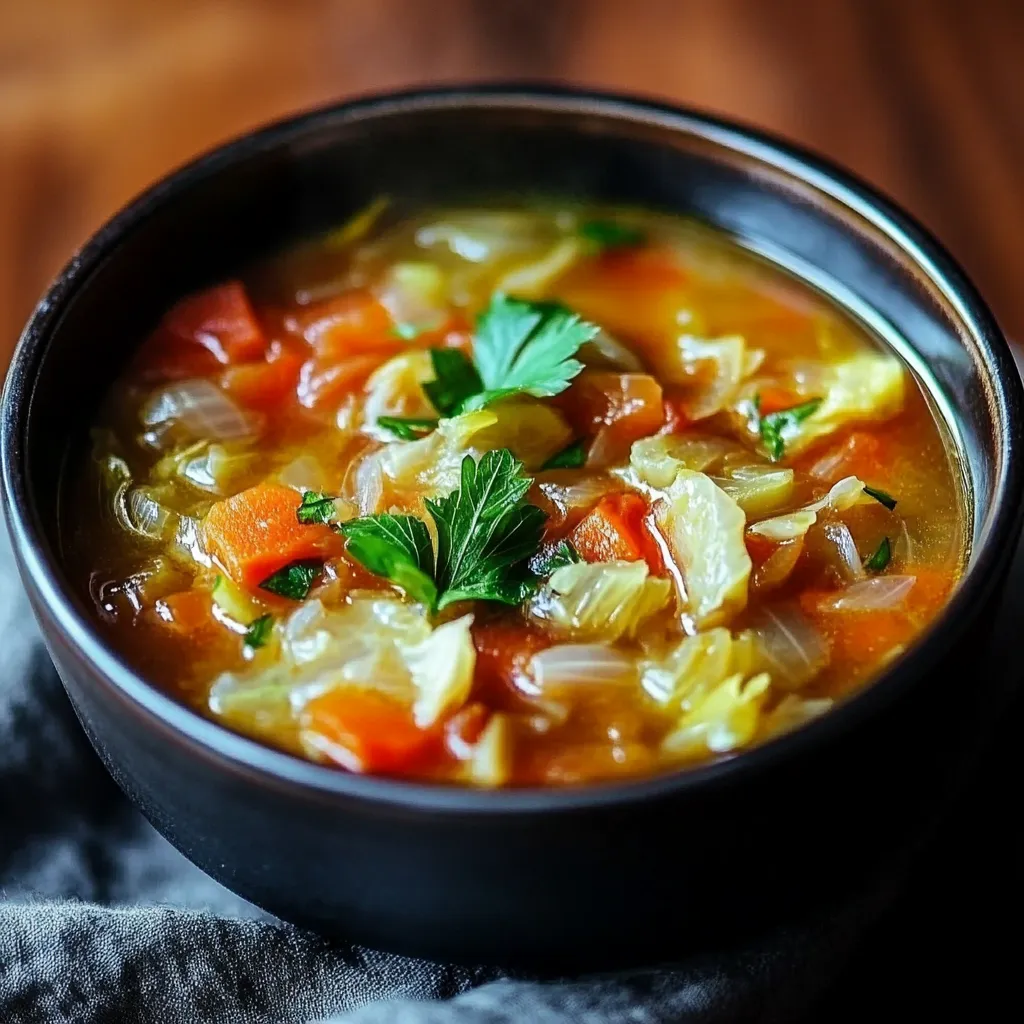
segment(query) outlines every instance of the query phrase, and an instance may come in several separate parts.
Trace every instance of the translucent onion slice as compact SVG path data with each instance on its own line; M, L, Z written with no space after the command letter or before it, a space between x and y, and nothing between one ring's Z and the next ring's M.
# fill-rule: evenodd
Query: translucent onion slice
M852 612L896 609L902 607L916 582L916 576L908 575L892 575L875 577L857 582L827 598L819 600L818 605L822 610L841 612Z
M166 539L173 536L177 528L177 514L163 506L144 488L135 488L127 492L126 505L126 522L131 531L148 539L159 540Z
M605 685L636 685L639 670L636 660L628 653L606 644L594 643L590 644L567 644L550 647L534 655L530 662L529 671L541 693L551 693L566 687L589 687Z
M862 501L868 500L864 494L864 483L856 477L849 476L836 483L823 498L795 511L760 521L750 526L749 531L776 542L791 540L804 535L817 521L817 514L827 509L837 512L843 511Z
M826 640L795 607L763 607L752 630L761 661L777 686L787 690L797 689L809 683L829 662L830 652Z
M174 383L153 393L140 410L140 419L144 426L151 428L178 424L192 437L220 441L240 441L250 439L257 433L254 424L230 398L210 381L202 379L192 379Z
M863 563L850 530L846 524L841 522L825 523L822 530L823 538L835 556L834 563L842 578L848 582L854 582L866 576Z

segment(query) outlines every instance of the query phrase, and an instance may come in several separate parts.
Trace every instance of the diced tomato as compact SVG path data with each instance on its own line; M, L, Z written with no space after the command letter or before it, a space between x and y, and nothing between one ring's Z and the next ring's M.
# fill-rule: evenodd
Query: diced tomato
M531 691L533 684L527 669L532 656L539 651L551 646L551 641L544 634L522 622L502 618L486 619L477 618L472 627L472 635L477 654L476 671L473 694L475 698L495 707L516 707L516 698Z
M652 376L645 374L623 374L605 371L584 370L556 402L578 434L595 436L589 452L588 463L599 466L607 465L624 457L635 440L654 434L661 428L664 418L662 387Z
M480 702L474 702L466 705L450 718L445 725L445 743L450 754L460 760L466 760L471 754L491 715L490 709Z
M313 744L319 752L351 771L384 774L401 774L419 766L433 754L438 754L440 745L438 730L418 729L407 706L377 691L337 688L312 699L304 708L304 730L323 742Z
M212 353L219 363L226 364L258 358L263 352L265 339L243 285L238 281L232 281L185 298L173 307L165 316L162 326L170 334L184 341L197 343Z
M228 394L246 406L268 412L279 410L282 405L296 396L296 389L303 360L301 355L293 349L276 341L271 343L264 361L243 364L230 367L221 374L221 385Z
M175 631L184 634L195 634L218 626L212 614L212 600L209 591L194 588L170 595L157 601L155 607L156 617Z
M310 344L325 367L331 362L376 352L382 358L400 351L407 343L393 332L394 324L387 310L369 291L353 290L305 310L297 320L304 338Z
M647 517L648 511L646 502L637 494L623 493L605 497L572 531L571 540L578 553L588 562L597 562L617 560L634 561L645 560L655 574L662 572L664 568L659 547Z
M359 392L375 369L381 365L382 359L379 354L361 354L343 360L326 362L316 359L306 361L301 367L297 389L298 400L306 409L332 409L338 406L347 395Z
M212 506L202 527L208 548L234 582L254 588L278 570L296 561L320 560L340 554L343 546L341 537L326 525L300 523L295 512L302 500L296 491L278 484L262 483Z

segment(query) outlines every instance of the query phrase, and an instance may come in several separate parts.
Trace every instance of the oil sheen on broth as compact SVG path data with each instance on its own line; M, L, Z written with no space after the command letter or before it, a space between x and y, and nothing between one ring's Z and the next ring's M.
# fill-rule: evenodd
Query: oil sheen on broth
M664 215L621 209L555 206L404 210L380 200L332 234L182 300L165 314L105 399L74 494L66 544L104 632L144 675L228 727L290 752L351 771L483 786L564 785L647 775L732 756L822 714L873 678L927 627L946 601L967 555L960 474L922 389L902 363L816 294L704 229Z

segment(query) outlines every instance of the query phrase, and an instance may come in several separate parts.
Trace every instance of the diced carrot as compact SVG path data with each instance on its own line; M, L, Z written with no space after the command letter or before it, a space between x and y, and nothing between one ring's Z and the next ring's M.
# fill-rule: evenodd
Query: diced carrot
M332 409L340 404L347 395L360 391L367 380L376 368L382 364L381 354L360 354L338 361L307 360L301 367L297 389L298 401L307 409Z
M605 497L572 531L571 540L578 553L587 561L596 562L617 560L634 561L645 560L656 574L664 569L660 551L647 520L647 504L638 494L624 493Z
M295 513L302 500L297 492L282 485L262 483L216 504L208 512L203 528L207 547L234 582L254 588L278 570L295 561L324 559L340 554L343 545L340 536L324 524L300 524Z
M297 320L304 337L324 363L360 354L379 353L382 357L399 352L407 344L393 332L394 324L387 310L369 291L353 290L308 309Z
M195 588L169 595L157 601L155 607L156 617L176 632L184 634L194 634L216 627L217 623L212 614L212 600L209 591Z
M654 289L658 290L676 288L688 279L688 274L680 264L677 254L670 249L653 246L624 247L605 250L597 262L596 270L609 282L626 289Z
M337 688L314 698L305 705L304 730L327 742L317 745L319 751L349 770L364 773L401 774L420 765L440 747L438 730L418 729L407 706L378 691Z
M798 394L785 388L774 386L763 386L758 390L759 400L759 410L762 415L767 415L793 408L801 403L802 399Z
M661 385L651 375L585 370L556 401L578 434L595 435L587 461L596 466L611 464L625 456L634 440L657 433L665 420Z
M295 397L303 357L294 350L276 341L271 343L264 361L243 364L230 367L221 374L221 386L234 398L248 407L270 412L280 408L282 404Z
M775 552L778 546L776 542L770 540L756 533L747 532L744 537L745 546L752 561L757 565L762 563Z

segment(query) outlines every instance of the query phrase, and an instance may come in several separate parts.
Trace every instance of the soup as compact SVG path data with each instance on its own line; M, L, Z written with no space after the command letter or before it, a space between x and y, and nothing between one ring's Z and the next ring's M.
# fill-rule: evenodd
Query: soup
M181 301L167 312L108 395L93 432L92 452L76 483L69 547L102 629L142 674L227 727L294 754L350 771L489 787L572 784L643 776L729 757L821 715L881 672L937 616L967 556L961 476L927 397L901 361L820 296L700 226L645 211L567 206L404 211L381 200L330 235Z

